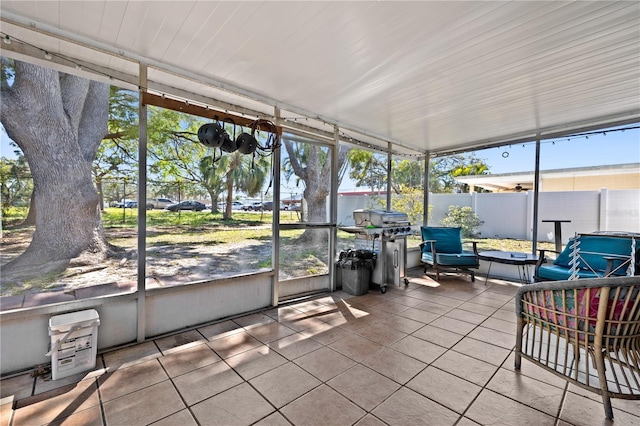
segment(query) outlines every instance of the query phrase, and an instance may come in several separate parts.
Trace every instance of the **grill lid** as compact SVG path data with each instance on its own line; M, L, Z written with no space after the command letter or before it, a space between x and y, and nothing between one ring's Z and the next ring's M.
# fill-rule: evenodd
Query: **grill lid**
M408 222L408 217L406 213L392 211L356 209L353 213L354 220L356 226L365 227L369 226L382 227L386 224L401 223Z

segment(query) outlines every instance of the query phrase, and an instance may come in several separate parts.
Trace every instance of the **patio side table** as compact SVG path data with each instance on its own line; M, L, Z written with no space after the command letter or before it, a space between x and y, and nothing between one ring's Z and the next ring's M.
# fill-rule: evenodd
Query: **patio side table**
M562 247L561 224L564 223L570 223L572 220L557 220L543 220L540 222L549 223L554 223L555 250L559 253L562 252Z
M491 267L493 262L511 265L515 265L518 267L519 279L522 284L531 284L531 278L527 266L528 265L536 265L539 256L529 253L502 251L484 251L478 253L478 258L489 262L489 265L485 281L486 286L490 273Z

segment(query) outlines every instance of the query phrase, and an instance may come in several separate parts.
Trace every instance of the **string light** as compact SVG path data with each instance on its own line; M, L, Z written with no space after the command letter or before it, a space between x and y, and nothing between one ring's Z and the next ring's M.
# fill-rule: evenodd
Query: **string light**
M106 77L111 81L116 80L113 76L108 74L104 72L81 64L70 58L58 53L52 53L46 50L34 45L24 41L8 35L9 34L2 33L1 38L3 39L3 43L8 45L15 41L21 44L38 50L42 53L44 58L48 60L52 60L54 56L63 60L67 62L78 70L88 70L96 74Z
M88 66L79 64L72 59L58 53L52 54L48 51L31 44L2 33L1 37L4 44L9 45L16 41L21 44L26 45L39 50L43 53L45 59L50 60L55 56L68 62L74 66L78 70L87 70L106 77L111 81L117 80L112 76L100 70L94 69ZM566 138L567 143L575 139L584 138L589 140L589 135L599 134L606 136L607 132L615 132L619 131L624 133L627 130L640 129L640 125L618 129L609 129L606 131L596 131L572 135ZM386 149L364 142L358 141L354 141L353 137L341 133L343 141L352 142L358 146L362 146L372 150L387 153ZM424 157L425 153L409 154L403 154L397 153L393 155L405 157ZM295 122L299 120L309 121L310 117L288 117L286 118L280 117L284 120L291 120ZM176 97L172 95L173 98L181 99L186 105L190 105L190 101L184 98ZM502 157L507 158L510 154L505 150ZM250 116L243 112L238 113L241 117ZM322 122L327 125L319 116L312 119L314 119ZM548 140L540 143L546 143L550 142L555 146L555 140L552 141ZM165 100L165 93L160 93L161 97ZM458 152L453 152L445 155L454 155ZM206 110L209 110L209 106L205 105ZM123 57L125 52L119 52ZM149 90L145 86L144 90ZM510 143L509 148L513 148ZM229 111L224 109L225 113ZM525 148L526 144L521 146ZM562 139L555 139L559 141Z

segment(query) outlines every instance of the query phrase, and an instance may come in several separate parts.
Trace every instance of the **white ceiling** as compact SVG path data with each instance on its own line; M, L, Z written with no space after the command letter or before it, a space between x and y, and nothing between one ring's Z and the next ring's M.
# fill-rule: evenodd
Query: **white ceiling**
M102 1L1 1L1 31L15 42L1 44L2 54L20 59L42 60L44 49L54 56L47 62L65 64L65 57L116 79L136 83L139 60L150 64L148 87L167 94L215 106L213 99L269 115L279 106L285 119L330 131L335 123L347 134L385 146L389 140L399 152L437 152L534 139L536 133L549 135L640 121L640 1L596 2L324 2Z

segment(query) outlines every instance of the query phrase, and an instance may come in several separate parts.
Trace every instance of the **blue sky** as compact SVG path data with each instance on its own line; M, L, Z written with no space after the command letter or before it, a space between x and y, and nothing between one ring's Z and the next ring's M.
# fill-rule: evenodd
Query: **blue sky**
M629 129L624 131L616 131L600 132L586 136L577 136L569 139L565 138L541 141L540 166L541 170L557 169L635 163L640 163L640 129ZM490 173L495 174L531 171L535 169L535 143L525 143L477 151L476 155L487 163L490 167ZM624 127L637 127L633 125Z
M600 132L586 136L541 141L541 170L581 167L633 163L640 163L640 129L629 129L624 131L614 131ZM492 174L519 172L534 170L535 152L535 143L525 143L477 151L476 155L488 164ZM8 144L10 140L2 127L0 132L1 146L1 157L15 158L12 152L16 149Z

